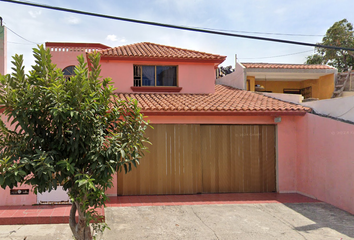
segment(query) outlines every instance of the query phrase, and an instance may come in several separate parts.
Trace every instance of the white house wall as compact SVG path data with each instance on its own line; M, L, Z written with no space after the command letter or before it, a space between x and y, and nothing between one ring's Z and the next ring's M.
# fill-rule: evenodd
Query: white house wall
M261 92L261 94L277 99L289 102L298 104L302 102L303 98L304 97L300 94L289 94L277 93L273 93Z
M244 68L241 64L237 63L236 64L235 71L232 73L220 78L216 79L216 84L220 84L233 87L236 88L245 90L246 89L245 84L245 77Z

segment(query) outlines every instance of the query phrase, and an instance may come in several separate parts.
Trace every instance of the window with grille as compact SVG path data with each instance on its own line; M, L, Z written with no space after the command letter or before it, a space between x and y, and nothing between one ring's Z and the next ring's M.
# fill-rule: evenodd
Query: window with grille
M175 66L156 66L138 65L134 65L134 86L136 87L147 86L177 86L177 67Z
M76 66L69 66L67 67L62 70L63 74L66 79L71 80L69 79L73 76L75 76L75 71L74 73L75 67Z

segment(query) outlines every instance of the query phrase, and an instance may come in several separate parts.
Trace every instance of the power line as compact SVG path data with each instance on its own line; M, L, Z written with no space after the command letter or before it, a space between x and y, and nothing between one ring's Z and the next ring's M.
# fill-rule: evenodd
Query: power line
M282 55L272 56L266 57L250 58L239 58L242 59L261 59L274 58L288 56L295 55L308 52L312 52L314 50L307 50L309 51L305 51L294 53Z
M210 30L223 31L229 32L242 33L248 33L264 35L275 35L292 36L318 36L323 37L324 35L305 34L289 33L280 33L262 32L254 32L248 31L230 30L221 29L205 28L199 28L202 29Z
M233 32L238 33L248 33L264 35L272 35L295 36L318 36L322 37L325 35L307 34L289 33L281 33L263 32L256 32L248 31L232 30L222 29L206 28L200 27L200 29L212 30L219 31ZM6 23L4 20L3 22L6 24ZM187 25L186 27L188 27Z
M21 38L31 43L31 46L33 44L37 44L36 45L40 43L36 43L26 39L18 34L12 30L7 26L7 22L3 21L3 22L7 29L8 29L15 34ZM26 45L30 45L30 44L21 43L15 42L7 41L7 43L18 44Z
M10 0L0 0L0 1L31 6L61 11L79 14L104 18L117 20L136 23L142 24L162 27L176 29L191 31L219 35L235 37L267 41L283 43L321 48L325 48L339 50L354 51L354 49L352 48L333 46L329 46L318 44L286 40L270 38L261 37L246 35L237 34L225 32L209 30L181 26L156 22L147 21L134 19L118 17L114 16L95 13L77 10L52 6L20 1Z
M36 45L40 43L36 43L25 38L18 34L12 30L7 26L6 27L6 28L19 37L24 40L29 42L33 44L37 44Z
M32 45L36 43L23 43L17 42L7 41L7 43L15 44L24 45Z

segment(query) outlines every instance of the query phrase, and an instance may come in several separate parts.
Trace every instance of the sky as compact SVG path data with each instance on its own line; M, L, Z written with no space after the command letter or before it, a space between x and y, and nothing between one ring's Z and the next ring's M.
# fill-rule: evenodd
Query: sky
M293 63L300 64L306 62L306 56L314 53L313 47L286 44L184 31L100 18L4 2L0 1L0 15L3 19L3 23L8 29L7 34L8 72L11 72L11 56L18 54L23 54L26 71L30 70L30 66L34 64L32 49L38 44L43 44L47 42L73 42L100 43L113 47L141 42L148 42L228 56L222 66L235 65L235 54L239 62ZM232 31L232 33L313 43L321 42L326 30L336 22L345 18L354 25L354 15L351 6L353 0L298 0L294 1L282 0L225 0L221 1L209 0L107 0L103 1L81 0L68 1L62 0L33 0L32 3L36 3L122 17L199 28L206 28L220 31Z

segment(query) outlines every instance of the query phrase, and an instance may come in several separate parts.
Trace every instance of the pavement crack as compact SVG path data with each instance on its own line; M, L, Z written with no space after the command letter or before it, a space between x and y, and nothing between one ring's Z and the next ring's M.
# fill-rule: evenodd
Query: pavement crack
M23 225L20 226L15 230L10 231L7 237L7 238L11 240L14 239L10 236L13 234L18 232L17 231L21 229L21 228L25 226ZM26 236L25 239L27 238Z
M197 218L208 228L214 233L215 237L219 240L219 238L215 231L203 221L201 217L195 212L193 207L191 206L192 211Z

